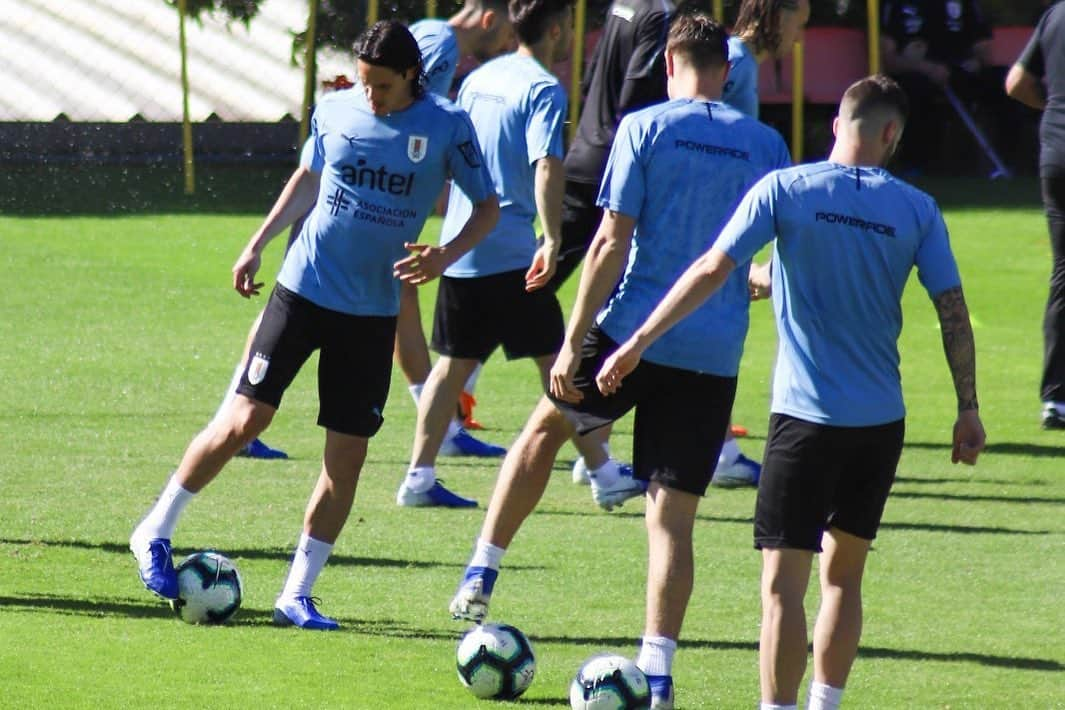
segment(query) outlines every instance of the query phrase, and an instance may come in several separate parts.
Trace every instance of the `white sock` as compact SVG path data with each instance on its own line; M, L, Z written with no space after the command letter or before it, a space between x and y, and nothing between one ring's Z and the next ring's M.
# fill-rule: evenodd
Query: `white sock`
M737 460L741 453L739 446L736 439L731 439L724 442L719 457L718 466L733 464Z
M297 597L309 597L313 586L333 548L333 544L327 543L310 537L307 533L302 533L297 547L294 554L286 582L279 598L293 599Z
M619 467L617 463L614 459L607 459L606 463L596 469L589 469L589 477L595 484L601 488L613 486L617 481L619 477Z
M236 395L236 389L240 383L244 370L244 363L242 362L237 364L232 376L229 386L219 407L211 421L210 426L214 426L220 422Z
M436 483L435 471L435 467L429 466L424 466L420 467L414 467L409 470L402 485L414 493L425 493Z
M417 384L411 384L407 387L413 399L416 406L418 405L420 399L421 393L424 387L424 383Z
M762 702L760 705L760 710L797 710L798 707L797 704L784 705L771 703Z
M498 570L503 556L507 549L493 545L479 538L476 542L473 554L468 564L471 567L486 567L491 569Z
M449 421L447 430L444 441L448 441L455 437L462 429L461 423L456 419L453 418Z
M134 532L134 537L143 537L147 539L160 538L171 538L178 519L188 502L196 495L182 487L176 480L176 476L172 476L150 512L139 524Z
M472 371L465 384L463 389L467 394L474 395L476 384L483 367L483 363L478 363Z
M807 710L837 710L840 706L843 689L834 687L816 681L812 681L809 688L809 696L807 706Z
M672 675L672 665L673 657L677 649L677 642L666 637L656 636L644 636L639 654L635 664L647 675L665 676Z

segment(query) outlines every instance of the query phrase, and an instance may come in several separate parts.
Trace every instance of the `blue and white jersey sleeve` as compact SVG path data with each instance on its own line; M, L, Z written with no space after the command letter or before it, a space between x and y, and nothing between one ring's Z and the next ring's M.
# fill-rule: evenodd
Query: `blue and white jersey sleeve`
M456 135L448 149L447 162L450 176L454 182L474 205L482 202L495 192L491 176L486 167L484 157L471 121L465 111L457 110L460 116L456 121Z
M948 233L940 211L933 205L933 213L929 215L928 228L917 250L915 261L920 281L930 297L934 298L946 291L961 285L960 275L950 247Z
M427 19L412 24L409 29L416 40L422 55L426 89L442 98L448 98L460 58L456 35L454 31L445 20Z
M299 163L300 167L304 167L313 169L316 143L313 135L307 138L302 147L300 152Z
M758 63L743 39L733 36L728 41L730 71L722 95L722 101L732 106L741 112L753 118L759 118L758 71Z
M558 83L544 87L530 97L530 108L526 130L526 140L528 160L530 164L546 157L562 158L564 153L563 140L563 128L567 111L568 99L564 90Z
M645 171L640 159L642 138L642 125L627 116L621 123L611 149L597 201L598 206L635 218L641 216L647 189Z
M775 174L770 173L754 185L744 197L714 243L714 247L725 253L737 264L743 264L750 261L758 251L776 237L776 223L774 215L774 194L777 183Z

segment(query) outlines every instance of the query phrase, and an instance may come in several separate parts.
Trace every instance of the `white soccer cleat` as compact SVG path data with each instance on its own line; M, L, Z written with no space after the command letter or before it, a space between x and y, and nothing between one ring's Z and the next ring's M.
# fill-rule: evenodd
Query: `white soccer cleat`
M761 470L761 464L741 454L731 465L717 465L710 484L716 487L729 488L748 486L758 486Z
M591 481L588 468L583 457L578 457L574 463L572 469L572 480L574 484L583 485L589 485Z
M634 479L631 466L619 464L619 476L612 486L600 486L595 478L591 478L592 495L597 505L607 511L620 506L627 500L645 494L647 489L648 482Z
M453 619L470 621L480 625L486 617L493 587L498 574L497 570L481 567L467 569L465 576L449 606L449 610Z

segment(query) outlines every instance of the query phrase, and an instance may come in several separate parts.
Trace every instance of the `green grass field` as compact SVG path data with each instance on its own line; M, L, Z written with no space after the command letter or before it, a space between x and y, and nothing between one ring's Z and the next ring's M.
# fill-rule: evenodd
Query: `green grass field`
M214 547L234 558L246 582L245 605L228 627L188 627L142 588L126 546L129 533L161 488L190 438L212 416L260 303L240 300L227 285L232 262L285 176L267 171L251 176L216 168L201 179L212 188L191 201L175 194L175 177L104 170L57 206L66 216L50 216L48 195L0 200L0 334L0 446L0 707L485 708L461 687L454 669L454 649L463 628L445 612L484 511L406 510L393 503L408 457L415 410L397 371L383 429L372 443L354 512L316 589L325 612L342 620L343 631L327 635L271 628L269 618L318 468L323 435L316 425L315 370L309 365L290 390L266 440L291 452L290 462L235 461L188 509L175 538L177 555ZM844 700L851 708L1065 708L1065 515L1065 432L1043 432L1038 425L1042 309L1050 255L1035 182L958 181L927 186L943 201L976 327L979 393L990 447L972 470L948 463L954 399L932 306L914 278L906 294L902 369L909 412L906 450L867 573L864 642ZM566 707L568 682L582 660L602 648L633 655L642 626L645 546L640 501L607 515L593 506L587 489L570 484L568 447L545 499L508 552L491 615L525 630L538 653L537 678L518 705ZM758 700L759 557L750 544L754 490L712 490L702 505L696 532L697 579L674 671L680 708L751 708ZM493 442L510 443L538 397L532 364L492 361L480 381L478 414ZM734 420L750 427L745 453L761 456L775 337L767 305L754 304ZM497 466L491 462L448 459L439 470L454 489L487 502ZM631 420L621 421L614 437L615 452L628 456ZM272 277L282 248L274 244L262 273ZM423 315L431 315L433 288L423 292ZM812 589L806 608L814 614L818 595Z

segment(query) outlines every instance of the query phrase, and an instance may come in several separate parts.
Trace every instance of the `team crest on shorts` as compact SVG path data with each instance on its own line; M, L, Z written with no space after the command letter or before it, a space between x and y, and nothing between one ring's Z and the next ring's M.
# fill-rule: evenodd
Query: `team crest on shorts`
M248 380L250 384L257 385L261 383L265 377L269 366L269 359L261 353L256 352L248 368Z
M426 157L427 151L428 137L424 135L410 135L408 139L407 155L410 160L415 163L419 163Z

